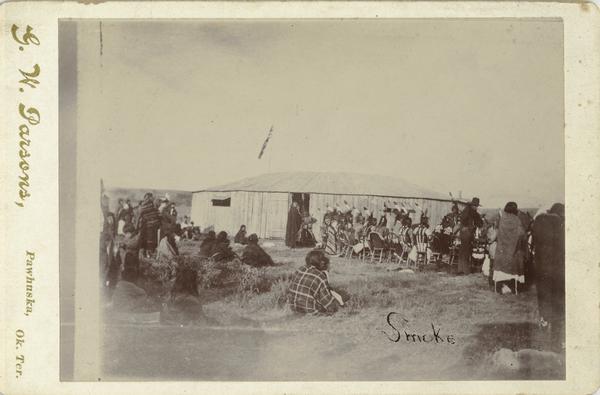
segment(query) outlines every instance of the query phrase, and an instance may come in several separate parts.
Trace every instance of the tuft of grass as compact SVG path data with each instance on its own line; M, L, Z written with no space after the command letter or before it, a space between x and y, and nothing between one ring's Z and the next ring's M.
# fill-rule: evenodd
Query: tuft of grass
M381 282L374 282L361 279L352 281L345 287L340 287L351 296L347 302L346 301L345 307L349 314L355 313L365 308L372 307L381 307L385 308L393 305L397 301L398 297L396 293L390 290L390 288Z

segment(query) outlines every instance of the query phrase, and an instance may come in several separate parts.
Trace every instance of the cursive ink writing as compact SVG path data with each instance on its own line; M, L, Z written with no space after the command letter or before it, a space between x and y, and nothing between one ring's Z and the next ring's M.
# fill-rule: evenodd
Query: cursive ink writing
M431 329L427 329L426 331L415 331L408 329L407 325L409 321L401 316L396 312L389 312L386 317L386 321L392 332L381 331L385 334L389 341L397 343L402 340L408 343L421 343L444 344L456 345L456 340L454 334L443 334L441 331L441 327L436 328L435 324L431 323Z

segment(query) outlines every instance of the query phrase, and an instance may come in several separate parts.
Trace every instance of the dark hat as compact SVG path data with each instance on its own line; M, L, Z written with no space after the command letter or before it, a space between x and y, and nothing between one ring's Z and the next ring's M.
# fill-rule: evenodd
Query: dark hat
M476 207L480 206L480 199L477 197L473 197L471 203L470 203L471 205Z

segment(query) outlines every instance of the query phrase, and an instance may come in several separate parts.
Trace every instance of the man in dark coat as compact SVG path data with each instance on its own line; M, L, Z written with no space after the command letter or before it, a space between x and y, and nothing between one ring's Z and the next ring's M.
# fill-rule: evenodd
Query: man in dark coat
M291 248L295 248L297 243L298 233L301 227L302 223L302 219L297 202L293 202L288 214L288 218L287 222L285 244Z
M460 233L459 233L461 242L458 260L458 274L471 274L471 266L472 244L474 237L475 228L482 226L482 220L476 208L479 206L479 198L474 197L471 202L466 205L460 215Z
M541 318L541 327L549 326L553 344L558 345L564 342L565 302L565 223L564 206L556 202L548 212L539 215L535 218L533 226L534 261L536 273L536 284L538 300L538 306Z
M258 244L258 237L256 234L252 234L247 238L248 243L244 250L242 254L242 259L243 263L247 264L254 267L271 266L275 265L273 261L269 254L264 251Z

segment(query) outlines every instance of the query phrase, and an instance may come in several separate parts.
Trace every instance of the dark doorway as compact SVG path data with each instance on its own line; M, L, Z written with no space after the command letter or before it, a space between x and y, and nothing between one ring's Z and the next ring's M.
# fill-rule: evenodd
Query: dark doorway
M297 202L300 208L301 214L305 215L311 211L309 211L310 207L310 194L306 193L292 193L292 202Z

